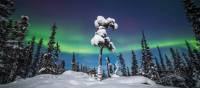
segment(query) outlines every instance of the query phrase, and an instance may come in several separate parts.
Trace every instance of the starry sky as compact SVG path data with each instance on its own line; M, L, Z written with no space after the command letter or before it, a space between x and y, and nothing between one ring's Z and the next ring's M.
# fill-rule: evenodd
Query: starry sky
M110 56L113 64L119 52L122 52L128 64L130 63L130 50L134 49L138 58L141 56L140 51L141 31L144 30L149 45L152 49L152 51L156 56L157 51L153 49L155 49L158 44L161 48L163 53L168 53L168 47L185 48L185 40L187 40L194 44L194 35L191 27L186 18L184 9L183 4L180 0L16 0L16 10L12 18L19 19L21 15L26 15L30 17L30 25L28 33L26 40L30 40L32 36L36 36L37 42L40 38L44 38L44 46L46 46L50 35L51 30L51 26L55 21L58 27L56 38L56 41L58 41L61 47L62 55L61 53L61 58L65 60L69 65L71 61L72 52L75 52L79 63L91 66L96 66L97 62L98 52L98 48L90 45L90 40L93 36L95 31L94 21L98 15L115 18L119 26L118 30L114 31L108 31L108 34L114 43L116 47L116 51L113 53L111 53L106 50L104 52L104 56ZM66 67L69 68L69 66Z

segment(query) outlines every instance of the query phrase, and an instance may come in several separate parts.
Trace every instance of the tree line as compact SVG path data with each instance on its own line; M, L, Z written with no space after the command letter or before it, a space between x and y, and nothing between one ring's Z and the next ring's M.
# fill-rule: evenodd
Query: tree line
M32 41L25 41L25 37L26 37L28 31L29 21L29 17L27 16L21 16L21 19L17 21L14 20L9 18L10 16L14 11L14 6L15 0L1 0L0 3L0 84L8 83L13 81L18 78L23 78L32 77L36 75L49 73L52 74L60 74L66 70L64 68L65 64L64 60L63 60L59 58L60 50L60 46L58 42L55 42L55 36L57 28L55 23L52 27L51 30L52 30L47 47L47 51L43 46L43 38L40 39L38 43L36 43L34 35L31 40Z

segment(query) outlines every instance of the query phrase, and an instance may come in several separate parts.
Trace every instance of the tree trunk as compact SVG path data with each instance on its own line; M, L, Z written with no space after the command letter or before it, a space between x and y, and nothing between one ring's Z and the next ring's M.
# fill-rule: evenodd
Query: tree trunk
M103 79L102 72L102 57L103 47L101 47L100 50L98 60L98 75L97 73L98 77L98 80L102 81L101 80Z
M98 65L102 65L102 57L103 47L101 47L100 50L98 60Z

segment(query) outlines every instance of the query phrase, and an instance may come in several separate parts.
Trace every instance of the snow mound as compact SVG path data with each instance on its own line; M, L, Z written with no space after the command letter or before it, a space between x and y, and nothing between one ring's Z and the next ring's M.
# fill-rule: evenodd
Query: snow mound
M141 76L134 76L129 78L123 79L122 79L118 82L122 83L127 84L145 84L152 85L153 86L157 84L153 81L145 77Z
M94 78L91 77L84 73L80 72L67 71L60 75L53 75L49 74L39 75L35 77L24 79L20 79L14 82L8 84L2 85L0 85L0 88L168 88L170 87L166 87L155 84L156 83L147 78L141 76L125 77L115 77L107 79L102 81L98 81Z

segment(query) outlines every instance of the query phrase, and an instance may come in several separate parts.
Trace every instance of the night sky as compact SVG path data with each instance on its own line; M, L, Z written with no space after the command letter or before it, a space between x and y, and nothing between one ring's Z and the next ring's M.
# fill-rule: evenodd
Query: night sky
M106 50L105 52L105 56L110 56L113 64L114 63L117 55L122 52L128 64L130 64L130 50L132 49L136 50L136 52L138 59L141 55L139 51L140 51L141 31L144 30L148 43L151 48L155 48L158 44L164 53L169 53L167 48L171 47L180 48L186 47L184 41L187 40L194 44L194 36L191 27L186 18L184 9L183 4L180 0L16 0L16 11L12 18L19 19L21 15L26 15L30 17L30 25L28 35L26 40L30 40L32 36L36 36L37 40L40 38L44 38L44 44L46 47L51 30L51 26L55 21L58 27L56 38L56 42L57 40L61 46L61 52L62 50L61 58L66 60L67 64L71 63L72 52L76 53L79 63L91 66L96 66L98 54L98 47L94 47L90 44L90 40L93 36L95 31L94 21L98 15L115 18L119 26L119 29L115 31L109 31L108 33L117 48L115 53L111 53ZM157 56L157 51L153 49L154 56ZM69 68L69 66L66 67Z

